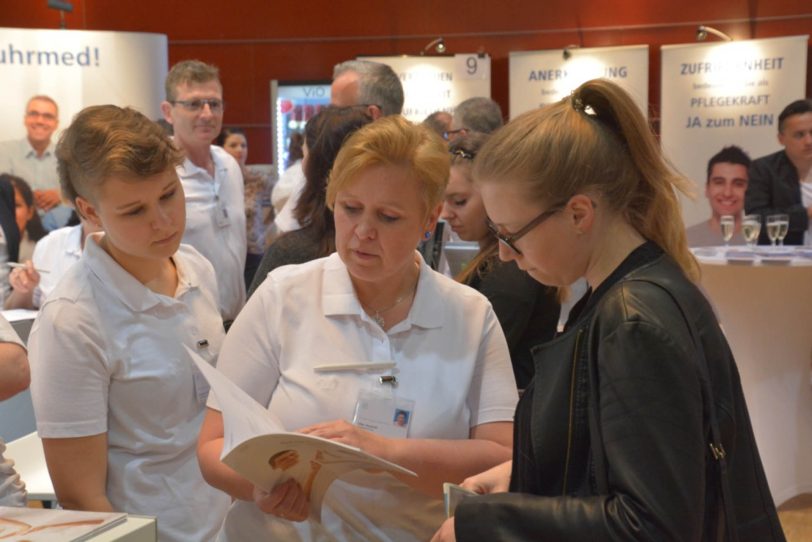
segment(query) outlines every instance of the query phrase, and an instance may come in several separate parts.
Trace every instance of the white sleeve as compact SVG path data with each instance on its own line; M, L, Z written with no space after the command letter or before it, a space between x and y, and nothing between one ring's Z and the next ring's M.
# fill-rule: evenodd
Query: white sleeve
M471 427L487 423L502 421L513 421L518 396L507 344L502 329L492 308L488 307L485 317L475 368L467 401L471 414Z
M12 326L1 314L0 316L0 342L9 343L13 343L25 348L25 346Z
M234 322L226 336L217 361L217 368L264 407L268 406L280 375L278 359L280 347L278 337L273 333L278 327L281 305L277 291L278 284L269 276L251 297ZM213 394L209 395L207 406L214 409L219 409Z
M108 393L111 376L106 354L105 341L101 334L99 325L88 311L80 309L75 303L61 299L45 305L33 325L29 341L29 359L31 367L31 391L39 435L43 438L65 438L96 435L107 431L108 403Z

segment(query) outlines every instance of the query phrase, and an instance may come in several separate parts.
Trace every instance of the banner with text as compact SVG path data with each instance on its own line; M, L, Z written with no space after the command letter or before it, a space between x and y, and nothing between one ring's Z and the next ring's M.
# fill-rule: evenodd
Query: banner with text
M665 153L677 169L695 183L696 200L682 198L683 216L687 226L709 219L710 208L704 193L708 160L725 146L738 145L753 159L781 149L777 139L778 117L782 109L791 102L804 97L806 80L808 35L779 38L716 43L663 46L661 74L661 141Z
M403 85L405 98L403 114L410 121L421 122L429 115L437 111L445 111L453 114L453 110L460 102L473 97L491 97L491 60L489 56L473 53L450 56L409 56L363 57L367 59L389 65L399 76Z
M34 95L43 94L52 97L59 105L60 127L64 129L81 109L89 105L110 104L133 107L153 119L160 117L160 103L164 97L163 85L168 63L167 40L166 35L120 32L0 28L0 80L5 81L3 99L0 103L0 140L23 138L26 134L23 121L27 99Z
M524 52L511 52L509 59L509 102L511 119L527 111L556 102L568 95L581 84L590 79L605 78L618 84L631 94L642 111L648 118L648 105L649 49L647 45L635 46L592 48L578 48Z

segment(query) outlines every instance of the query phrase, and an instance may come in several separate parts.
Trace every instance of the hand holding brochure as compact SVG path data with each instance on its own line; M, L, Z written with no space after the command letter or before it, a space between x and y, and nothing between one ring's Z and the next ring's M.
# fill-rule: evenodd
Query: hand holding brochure
M224 442L221 460L257 487L267 491L291 478L297 480L310 501L311 517L319 520L323 496L332 481L350 471L358 469L379 470L416 476L414 472L353 447L334 441L304 434L287 432L280 420L187 346L190 356L209 384L223 415L224 429Z
M462 500L469 496L474 496L478 494L457 484L446 482L443 485L445 514L447 518L453 517L457 506Z

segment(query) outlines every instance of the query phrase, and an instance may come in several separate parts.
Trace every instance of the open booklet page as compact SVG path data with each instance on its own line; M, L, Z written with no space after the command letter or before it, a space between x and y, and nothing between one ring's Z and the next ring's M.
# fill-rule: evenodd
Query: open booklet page
M8 507L0 507L0 540L6 541L29 542L77 542L89 539L108 529L125 521L127 516L123 513L83 512L79 511Z
M347 445L318 437L288 432L277 418L224 375L187 347L190 356L208 382L222 413L224 426L224 443L221 460L256 486L267 491L290 478L296 479L309 498L312 518L319 519L323 496L332 481L355 469L379 470L416 476L412 471Z

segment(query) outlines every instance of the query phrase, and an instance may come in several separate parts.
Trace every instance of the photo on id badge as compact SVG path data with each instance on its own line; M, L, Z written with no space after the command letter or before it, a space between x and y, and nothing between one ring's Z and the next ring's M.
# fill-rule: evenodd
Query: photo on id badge
M408 432L414 407L414 401L397 397L394 393L381 393L363 389L359 394L352 423L365 429L390 438L407 438Z

